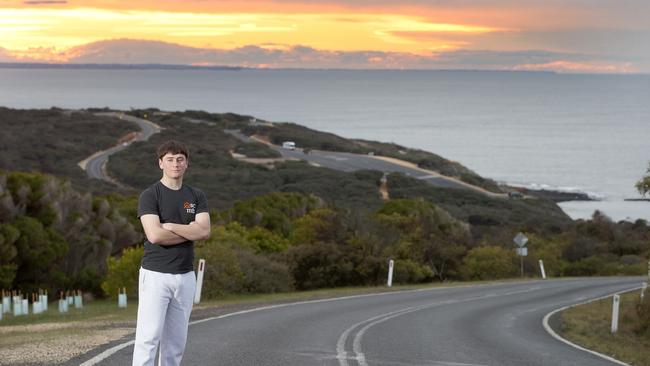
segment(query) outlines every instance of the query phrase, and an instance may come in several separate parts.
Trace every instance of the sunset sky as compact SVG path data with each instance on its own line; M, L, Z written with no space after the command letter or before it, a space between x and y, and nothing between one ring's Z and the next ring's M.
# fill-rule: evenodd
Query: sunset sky
M0 62L137 63L149 63L267 67L381 68L535 70L549 70L571 72L650 72L650 22L645 19L650 12L650 0L575 0L571 1L465 0L346 1L342 0L288 1L252 1L166 0L148 1L0 0Z

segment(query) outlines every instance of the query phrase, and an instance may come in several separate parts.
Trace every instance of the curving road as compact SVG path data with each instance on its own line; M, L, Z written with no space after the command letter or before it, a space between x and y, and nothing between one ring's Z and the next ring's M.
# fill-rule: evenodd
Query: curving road
M268 146L278 152L285 158L308 161L310 164L347 172L362 170L375 170L383 172L398 172L427 182L437 187L469 189L494 197L507 197L507 195L494 193L447 176L428 170L422 169L411 163L383 157L349 153L314 150L310 150L309 154L305 154L301 149L291 150L285 149L279 146L267 143ZM223 131L245 142L251 142L254 140L249 137L236 130L225 130Z
M112 183L116 183L104 173L105 165L112 154L125 149L128 145L134 141L146 141L154 134L160 132L160 127L152 122L119 112L103 112L95 114L99 116L112 117L135 123L139 126L141 130L132 141L117 145L106 150L100 151L92 155L83 161L79 163L80 167L86 171L89 177L106 181Z
M612 366L613 362L574 348L557 340L547 333L541 323L544 316L557 308L614 293L639 287L644 278L615 277L601 278L516 282L405 291L278 305L191 322L187 347L183 365L220 365L227 366L260 365L296 366L315 365L348 366L383 365L405 366L420 365L457 366ZM101 361L97 358L83 365L129 365L133 348L128 343L115 353L107 352Z

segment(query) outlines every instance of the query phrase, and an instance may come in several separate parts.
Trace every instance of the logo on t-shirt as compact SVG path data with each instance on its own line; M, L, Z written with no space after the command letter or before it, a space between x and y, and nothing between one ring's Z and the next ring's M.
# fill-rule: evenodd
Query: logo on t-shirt
M194 214L196 209L196 204L187 202L186 203L185 201L183 206L187 213L189 213Z

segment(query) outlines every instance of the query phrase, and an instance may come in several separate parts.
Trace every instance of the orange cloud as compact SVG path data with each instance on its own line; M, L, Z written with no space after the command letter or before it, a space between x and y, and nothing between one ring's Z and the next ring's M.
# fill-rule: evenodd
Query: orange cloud
M401 14L348 14L342 22L340 13L203 13L135 10L123 11L88 8L55 9L30 8L26 9L0 9L0 18L12 21L0 23L0 38L4 47L14 50L26 50L32 47L51 47L62 49L105 39L115 39L124 37L172 42L195 47L209 47L230 49L250 44L304 44L321 49L340 50L375 50L419 53L455 44L444 40L446 36L489 33L500 30L492 27L427 21L421 17ZM439 39L404 37L405 32L433 32L439 35Z
M75 47L95 42L128 38L163 42L209 50L232 50L252 45L271 50L287 50L296 45L303 45L323 51L373 51L426 56L433 52L471 51L510 52L537 50L600 56L604 59L623 60L642 65L641 70L649 69L650 48L645 41L650 35L650 27L644 17L650 10L650 3L645 0L629 0L624 7L601 0L595 0L594 6L586 7L580 1L552 0L531 3L511 0L428 1L424 0L319 0L307 1L285 0L252 1L234 0L215 1L195 0L143 0L128 2L121 0L89 0L82 3L63 0L0 0L0 45L17 58L63 61ZM520 64L521 68L542 66L532 61ZM567 69L578 66L560 63L549 66ZM513 64L507 63L503 68L511 68ZM597 69L605 65L591 65Z

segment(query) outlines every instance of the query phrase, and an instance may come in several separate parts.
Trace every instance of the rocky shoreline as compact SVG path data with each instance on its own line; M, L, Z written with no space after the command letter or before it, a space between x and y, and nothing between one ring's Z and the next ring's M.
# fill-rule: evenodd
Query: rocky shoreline
M556 202L556 203L570 201L597 201L599 200L594 198L585 193L579 192L568 192L548 190L545 189L537 190L519 187L512 187L506 186L506 191L518 192L524 195L534 197L547 199Z

